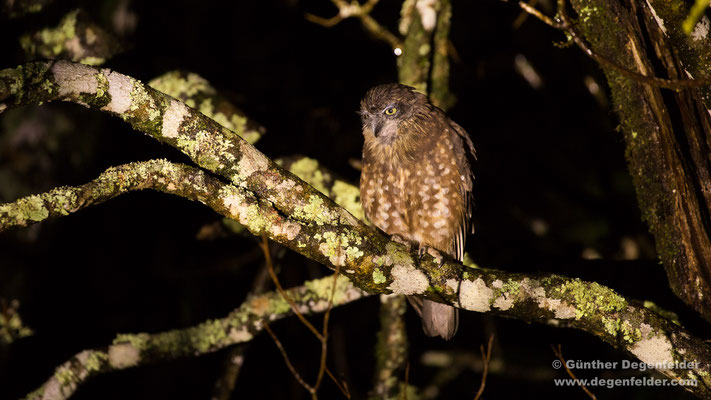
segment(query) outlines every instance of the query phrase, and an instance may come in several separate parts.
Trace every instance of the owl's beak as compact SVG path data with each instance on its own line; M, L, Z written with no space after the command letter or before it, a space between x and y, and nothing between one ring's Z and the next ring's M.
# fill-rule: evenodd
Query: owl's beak
M370 122L371 126L371 129L373 133L376 138L378 137L381 129L382 129L384 121L380 118L372 118Z

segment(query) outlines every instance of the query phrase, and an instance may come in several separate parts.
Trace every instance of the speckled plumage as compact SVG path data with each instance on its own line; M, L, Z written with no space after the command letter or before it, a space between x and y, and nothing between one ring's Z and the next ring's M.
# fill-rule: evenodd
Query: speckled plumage
M463 258L465 239L469 230L473 203L473 177L471 164L474 158L474 149L469 135L440 109L431 104L427 98L410 87L398 84L386 84L369 89L361 103L361 114L364 134L363 163L360 184L361 199L366 215L371 222L387 233L434 248L460 260ZM425 300L410 302L423 305L416 308L423 318L423 327L428 335L449 338L457 331L457 312L451 307Z

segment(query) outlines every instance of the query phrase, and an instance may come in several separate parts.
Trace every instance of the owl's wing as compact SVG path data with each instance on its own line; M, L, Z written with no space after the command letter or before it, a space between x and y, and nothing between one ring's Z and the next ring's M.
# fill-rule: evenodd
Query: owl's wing
M456 157L460 173L465 176L465 180L462 185L463 197L465 201L465 210L462 214L462 219L457 233L454 239L454 253L460 261L463 260L466 238L468 233L474 233L475 229L471 221L474 204L473 185L474 176L473 171L473 164L476 159L476 153L471 139L467 132L458 124L450 120L452 129L457 134L454 138L455 144L455 151L461 151Z

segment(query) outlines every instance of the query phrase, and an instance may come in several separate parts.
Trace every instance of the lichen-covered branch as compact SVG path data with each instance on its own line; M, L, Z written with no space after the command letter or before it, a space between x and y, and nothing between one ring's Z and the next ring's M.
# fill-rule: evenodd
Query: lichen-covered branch
M303 156L292 156L276 159L277 163L335 201L339 205L360 220L365 221L365 216L361 205L359 188L334 175L330 170L319 165L318 160Z
M245 361L245 354L249 344L245 343L240 345L235 346L228 350L224 358L222 369L214 384L211 400L228 400L232 398L235 385ZM267 265L259 270L254 278L251 291L247 294L247 298L253 297L257 295L261 295L265 292L269 274Z
M217 210L221 207L224 214L229 214L219 203L217 193L226 193L225 187L230 186L194 167L172 163L166 160L152 160L150 161L129 163L121 166L109 168L93 181L83 185L74 187L59 187L45 193L25 197L11 203L0 204L0 231L19 226L26 226L53 217L70 215L86 207L98 204L133 190L151 189L177 195L207 204Z
M101 65L108 59L122 51L122 47L118 39L92 21L89 15L81 9L71 11L65 15L56 27L46 28L23 35L20 39L20 43L28 59L63 59L75 61L90 65Z
M706 343L681 327L604 286L552 274L535 276L488 269L469 268L432 250L419 257L417 251L392 241L380 232L370 228L318 191L268 159L237 135L180 102L145 86L132 78L107 70L66 62L30 63L14 69L0 71L0 102L7 107L61 99L76 102L113 113L147 134L186 153L200 166L226 178L232 183L210 192L215 199L210 205L215 210L239 221L255 235L264 235L331 268L340 267L341 273L357 287L370 293L414 295L473 311L497 314L532 322L555 323L586 331L652 365L672 379L698 379L698 386L687 388L700 396L711 398L711 351ZM677 362L686 362L686 368L673 368Z
M16 340L25 337L30 336L34 334L33 330L24 324L18 311L20 304L18 300L14 299L9 302L4 298L0 298L0 345L6 345L12 343Z
M22 16L28 14L41 12L47 5L49 5L55 1L53 0L3 0L2 12L13 18Z
M199 111L228 129L237 133L251 144L256 143L266 131L264 127L248 117L245 113L218 92L207 80L195 73L183 71L171 71L151 80L148 84L155 89L182 101L187 105Z
M119 334L109 346L80 352L57 368L54 373L40 388L28 395L25 399L60 400L69 398L83 382L97 375L159 361L200 355L216 351L231 345L250 341L264 327L264 323L273 321L292 315L292 310L289 304L278 292L274 291L250 298L224 318L211 320L190 328L157 333ZM307 282L302 286L287 290L289 296L297 305L301 313L306 314L325 312L333 293L333 305L338 306L352 302L368 295L354 286L345 278L339 277L333 292L334 277L328 276L323 278Z

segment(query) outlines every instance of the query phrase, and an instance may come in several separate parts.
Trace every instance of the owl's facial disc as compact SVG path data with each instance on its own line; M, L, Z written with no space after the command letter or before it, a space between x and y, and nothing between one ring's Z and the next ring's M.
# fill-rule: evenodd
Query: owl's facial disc
M392 144L397 137L398 133L398 122L393 119L384 118L378 115L376 126L377 130L378 131L374 130L374 135L379 142L383 144Z
M368 127L372 131L374 136L380 143L386 144L390 144L396 139L398 128L398 120L400 116L400 105L394 102L383 106L377 106L362 110L361 113L364 127Z

